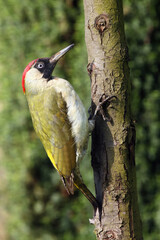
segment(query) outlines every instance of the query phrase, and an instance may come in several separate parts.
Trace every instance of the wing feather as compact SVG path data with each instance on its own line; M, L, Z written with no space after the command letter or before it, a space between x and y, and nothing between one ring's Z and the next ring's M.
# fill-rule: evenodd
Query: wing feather
M47 153L50 159L55 167L64 178L70 178L72 171L76 165L76 151L75 140L72 135L71 128L71 124L69 120L67 112L68 112L66 104L62 96L62 94L50 89L45 95L36 95L34 101L32 101L32 105L28 105L32 109L31 113L35 113L35 108L40 110L35 114L31 114L34 127L37 134L42 142ZM42 103L40 106L40 101Z

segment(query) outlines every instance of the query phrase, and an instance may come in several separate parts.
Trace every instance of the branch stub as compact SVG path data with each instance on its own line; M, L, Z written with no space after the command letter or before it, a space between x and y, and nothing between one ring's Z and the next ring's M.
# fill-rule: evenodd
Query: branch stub
M108 28L109 22L109 17L105 14L101 14L95 18L95 24L94 25L95 27L99 32L101 34Z

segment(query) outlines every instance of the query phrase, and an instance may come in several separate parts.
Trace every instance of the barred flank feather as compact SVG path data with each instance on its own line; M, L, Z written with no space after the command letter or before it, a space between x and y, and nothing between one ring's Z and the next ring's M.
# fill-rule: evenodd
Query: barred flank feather
M62 181L65 187L68 194L72 194L73 196L74 192L74 177L72 173L70 177L63 178L65 177L61 176Z

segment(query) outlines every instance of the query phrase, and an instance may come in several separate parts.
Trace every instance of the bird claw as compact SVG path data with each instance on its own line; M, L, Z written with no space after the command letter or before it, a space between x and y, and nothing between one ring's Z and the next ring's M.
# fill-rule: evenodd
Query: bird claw
M99 102L99 103L96 108L92 119L96 119L95 118L98 112L100 112L102 117L104 121L107 121L111 122L112 120L112 118L110 117L106 117L104 112L103 107L104 104L108 103L108 107L110 103L111 98L112 99L114 98L118 99L117 98L115 95L111 96L107 96L107 98L105 94L104 94L100 97Z

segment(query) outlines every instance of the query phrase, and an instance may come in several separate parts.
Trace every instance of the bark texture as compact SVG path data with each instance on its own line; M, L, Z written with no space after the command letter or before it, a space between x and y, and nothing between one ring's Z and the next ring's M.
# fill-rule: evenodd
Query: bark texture
M128 51L125 38L123 18L122 0L84 0L85 18L85 36L88 53L88 70L91 81L92 112L101 100L107 96L117 96L110 100L110 104L104 104L105 116L111 121L105 121L100 113L96 117L96 125L92 135L92 163L94 174L97 199L102 207L101 212L96 214L94 221L95 227L95 232L97 239L104 240L114 239L119 240L121 239L126 240L132 239L141 240L143 239L137 198L136 179L134 154L135 146L135 129L131 119L130 106L130 87L128 61Z

